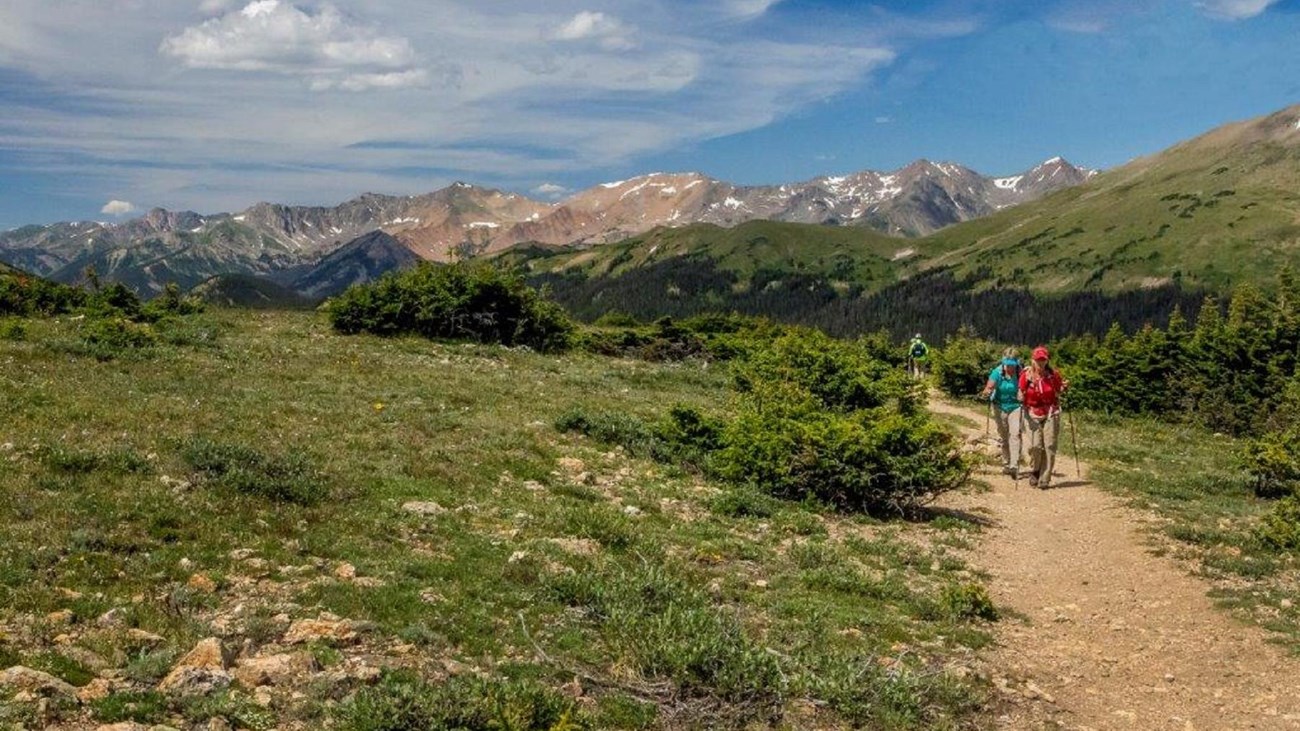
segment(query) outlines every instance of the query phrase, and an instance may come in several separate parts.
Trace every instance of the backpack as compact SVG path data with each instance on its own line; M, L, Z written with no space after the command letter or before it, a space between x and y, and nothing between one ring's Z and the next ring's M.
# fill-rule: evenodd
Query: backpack
M918 340L914 342L911 347L911 356L914 358L919 358L923 357L927 354L928 349L924 342Z

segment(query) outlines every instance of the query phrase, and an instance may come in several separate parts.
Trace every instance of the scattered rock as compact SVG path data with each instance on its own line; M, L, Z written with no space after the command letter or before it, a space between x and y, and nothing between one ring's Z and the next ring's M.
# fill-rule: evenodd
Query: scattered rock
M194 649L180 660L158 686L158 691L184 696L206 695L229 686L231 681L220 640L216 638L208 638L198 643Z
M630 517L636 517L641 515L643 511L639 508L635 506L631 505L624 506L623 513Z
M120 628L126 625L125 611L121 608L114 608L105 612L97 618L96 624L103 628L112 629Z
M570 476L576 476L585 472L586 468L585 464L581 459L568 457L562 457L557 460L557 465L561 472L565 473Z
M437 503L430 501L413 501L402 504L402 510L424 516L432 516L441 514L446 512L446 509Z
M187 582L188 587L197 591L208 594L216 593L217 587L216 583L210 578L204 574L199 573L191 576Z
M98 726L96 731L151 731L150 728L138 723L131 721Z
M230 551L228 555L229 559L236 561L242 561L250 558L254 555L255 551L247 548L241 548Z
M268 685L283 685L319 670L314 657L308 653L300 652L289 654L278 654L241 660L232 672L234 679L243 686L250 689Z
M70 624L74 621L75 617L74 613L68 609L63 609L47 614L45 619L47 623L54 625L66 625Z
M514 551L508 559L508 564L514 564L525 560L529 557L529 553L526 551Z
M337 578L347 581L355 579L357 575L357 571L354 565L347 562L343 562L336 567L334 573Z
M332 641L342 643L349 643L357 639L358 634L351 622L333 617L329 615L323 615L318 619L304 619L293 622L284 636L284 643L289 644L299 644L317 641Z
M62 696L72 698L76 696L77 690L74 686L50 674L23 666L14 666L0 672L0 687L27 693L35 697Z
M253 701L261 707L266 708L271 706L274 701L274 696L271 690L266 687L257 687L253 693Z
M89 683L81 688L77 692L77 697L84 703L90 703L107 697L112 694L114 687L113 681L103 678L96 678Z
M126 631L126 639L136 646L153 646L161 644L166 640L162 636L137 628L133 628Z

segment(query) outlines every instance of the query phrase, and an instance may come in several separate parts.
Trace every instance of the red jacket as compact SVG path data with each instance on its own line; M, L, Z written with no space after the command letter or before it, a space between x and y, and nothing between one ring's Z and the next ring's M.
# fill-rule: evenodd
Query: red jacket
M1050 415L1060 411L1060 395L1064 390L1064 384L1058 370L1051 369L1042 377L1035 378L1031 368L1027 368L1022 371L1019 380L1019 389L1022 395L1022 401L1031 416L1041 417Z

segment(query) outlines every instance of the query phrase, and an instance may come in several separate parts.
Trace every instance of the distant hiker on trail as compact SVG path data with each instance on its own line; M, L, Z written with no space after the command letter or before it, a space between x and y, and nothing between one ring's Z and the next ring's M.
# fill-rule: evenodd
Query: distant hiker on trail
M1019 378L1019 396L1026 413L1029 438L1030 473L1029 486L1046 489L1050 486L1057 450L1057 441L1060 431L1060 396L1069 388L1069 383L1049 363L1050 353L1046 347L1040 346L1034 349L1030 365L1023 370Z
M918 379L923 377L926 373L928 369L928 362L929 348L923 340L921 334L917 333L908 345L908 358L909 374L914 378Z
M988 400L995 414L1002 453L1003 470L1009 475L1017 476L1021 458L1021 439L1023 424L1020 391L1021 364L1015 348L1007 348L1004 352L1002 361L992 370L980 398Z

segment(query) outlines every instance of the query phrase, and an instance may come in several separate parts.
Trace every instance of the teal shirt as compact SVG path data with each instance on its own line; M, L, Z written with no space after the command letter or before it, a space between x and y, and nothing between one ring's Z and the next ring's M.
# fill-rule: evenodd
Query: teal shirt
M1003 376L1003 367L999 364L990 372L988 380L995 384L990 400L1004 412L1009 412L1013 411L1021 406L1018 396L1018 370L1014 376Z

